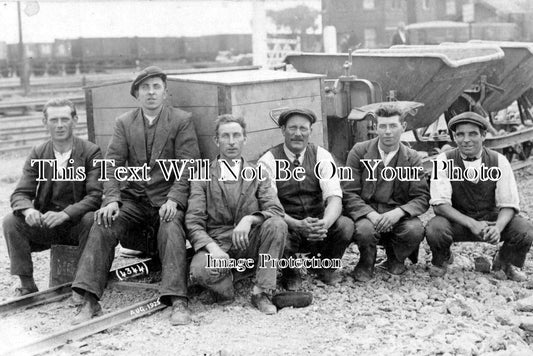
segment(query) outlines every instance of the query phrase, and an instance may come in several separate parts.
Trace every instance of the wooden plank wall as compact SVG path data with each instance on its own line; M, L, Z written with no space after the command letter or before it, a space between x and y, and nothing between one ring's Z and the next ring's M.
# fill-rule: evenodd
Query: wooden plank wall
M213 140L216 118L221 113L231 113L245 117L248 127L248 139L244 154L247 159L254 161L258 159L260 155L271 147L283 141L281 131L269 117L270 110L282 108L303 107L313 110L320 120L313 126L311 142L324 146L324 141L322 117L321 82L320 78L313 78L280 82L253 83L229 86L220 84L187 82L174 79L168 80L168 104L191 113L199 141L202 157L211 159L216 156L217 148ZM112 136L115 119L123 113L138 107L137 102L129 93L130 83L118 83L99 87L90 88L92 99L92 127L95 142L105 151Z

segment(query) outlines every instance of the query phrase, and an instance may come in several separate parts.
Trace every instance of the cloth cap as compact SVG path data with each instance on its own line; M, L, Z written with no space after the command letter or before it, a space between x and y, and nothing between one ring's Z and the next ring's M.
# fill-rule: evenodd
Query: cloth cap
M488 120L480 115L476 113L472 112L464 112L454 117L449 121L448 126L450 130L455 132L455 129L458 124L470 123L479 126L483 130L487 130L489 126Z
M144 68L138 75L132 83L130 91L130 94L135 97L137 96L135 94L138 89L139 85L145 80L152 77L160 77L165 83L166 81L166 75L159 67L155 66L150 66L145 68Z
M299 115L303 116L309 120L312 126L317 120L316 116L311 110L300 108L293 108L295 109L290 109L285 111L281 113L278 120L278 124L280 127L285 125L289 118L295 115Z

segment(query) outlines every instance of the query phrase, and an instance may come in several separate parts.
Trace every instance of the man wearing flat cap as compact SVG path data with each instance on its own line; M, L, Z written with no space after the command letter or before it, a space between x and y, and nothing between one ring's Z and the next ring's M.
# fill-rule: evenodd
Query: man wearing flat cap
M272 179L272 184L285 210L285 220L289 227L289 233L284 252L285 258L294 257L297 252L311 252L316 258L341 259L353 236L353 222L342 214L342 192L339 179L335 170L333 157L328 151L309 142L312 126L316 121L316 116L311 110L295 108L281 112L278 122L285 141L272 148L260 158L259 162L264 166L271 177L275 178L276 162L282 162L291 172L298 167L304 168L299 180L292 176L289 180ZM303 282L297 269L286 268L283 272L282 285L289 290L297 290ZM316 269L319 278L326 284L333 284L339 281L340 277L334 268ZM316 166L318 174L314 174Z
M431 203L436 216L430 220L426 227L426 238L432 252L432 265L429 270L430 275L437 277L446 274L447 266L454 262L450 248L453 242L472 241L486 242L494 244L503 243L493 260L492 270L497 271L502 270L509 279L516 281L526 281L526 275L517 269L522 267L533 240L533 225L525 219L517 215L519 211L519 196L511 166L504 156L483 146L489 125L487 119L473 112L467 112L456 116L450 120L448 126L457 145L456 149L440 154L437 158L431 183ZM449 174L444 164L455 168L456 173Z
M377 138L355 144L348 155L346 166L351 169L353 179L343 182L344 196L343 202L345 214L351 217L355 223L354 239L358 246L360 254L360 259L354 271L354 280L362 282L368 282L373 276L377 253L377 245L379 241L385 248L387 259L380 266L390 273L397 275L403 274L406 270L404 261L407 257L416 263L420 243L424 237L424 228L418 216L424 213L429 207L429 189L418 153L401 143L401 136L406 127L405 118L407 111L403 110L399 103L383 103L374 109L372 116L376 123ZM419 172L409 177L404 176L391 179L390 173L399 169ZM387 174L381 173L387 170Z
M107 166L107 179L104 183L104 197L102 206L95 214L95 221L84 252L80 260L77 273L72 288L83 296L84 301L74 322L78 323L102 313L98 301L102 296L107 280L107 275L113 261L115 246L127 237L129 231L140 230L145 226L152 226L157 233L157 247L162 266L162 280L160 286L160 302L173 306L170 320L173 325L190 323L187 294L187 272L185 238L183 222L189 192L188 169L184 169L180 179L172 175L166 180L157 160L180 159L196 159L200 157L196 135L189 114L166 105L166 75L156 66L144 68L133 82L130 92L139 103L139 107L118 117L115 124L114 132L107 150L106 159L115 161ZM123 188L114 172L125 167L140 167L145 165L149 168L149 180L128 179Z

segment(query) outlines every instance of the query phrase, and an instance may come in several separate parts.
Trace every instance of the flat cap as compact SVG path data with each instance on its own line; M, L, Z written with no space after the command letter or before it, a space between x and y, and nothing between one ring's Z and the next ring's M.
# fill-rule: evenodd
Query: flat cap
M283 112L279 115L278 124L280 127L285 125L289 118L295 115L299 115L303 116L309 120L312 126L317 120L316 115L310 110L302 108L292 108L294 109L289 109Z
M455 116L449 121L448 126L450 130L455 132L455 129L458 124L470 123L479 126L482 130L487 130L489 126L488 120L480 115L474 112L465 112Z
M130 91L130 94L135 97L135 93L142 82L143 81L149 78L154 77L159 77L164 81L166 82L166 75L159 67L155 66L150 66L145 68L140 72L132 83Z

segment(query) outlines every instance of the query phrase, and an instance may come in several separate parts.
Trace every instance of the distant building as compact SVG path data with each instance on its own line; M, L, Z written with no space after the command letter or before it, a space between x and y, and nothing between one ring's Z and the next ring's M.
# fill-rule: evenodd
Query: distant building
M339 44L345 43L350 38L352 43L357 41L361 47L368 48L386 47L390 46L394 32L399 22L403 22L408 24L435 21L463 21L463 5L470 2L470 0L322 0L322 14L323 27L332 25L336 27ZM519 29L518 40L531 39L533 32L533 17L531 12L525 12L533 9L533 5L523 0L472 0L474 4L474 22L491 22L516 23Z

